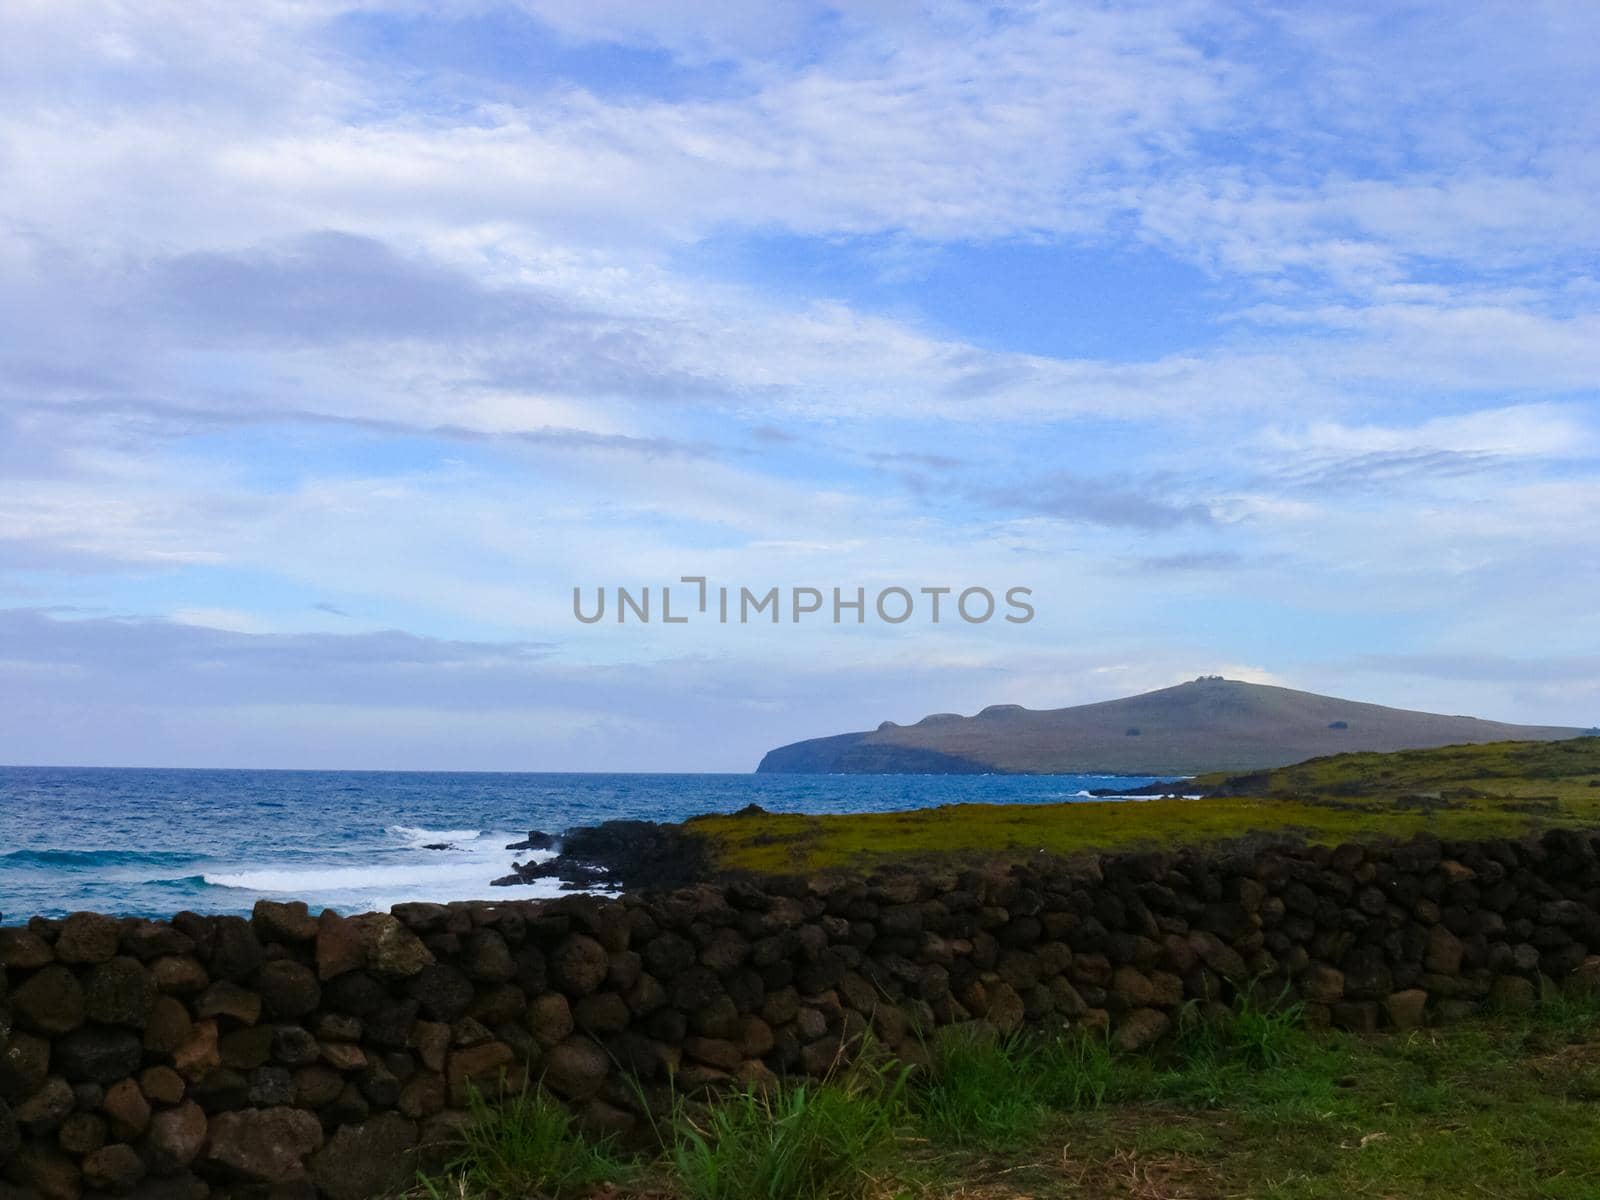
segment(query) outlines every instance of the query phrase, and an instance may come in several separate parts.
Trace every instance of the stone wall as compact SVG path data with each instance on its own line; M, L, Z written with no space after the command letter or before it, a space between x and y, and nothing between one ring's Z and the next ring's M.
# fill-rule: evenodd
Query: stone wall
M1535 841L1264 851L1246 855L1130 855L1022 869L893 875L857 881L738 883L642 897L401 906L386 914L310 916L303 904L259 903L252 918L183 915L161 922L87 914L0 928L0 1200L129 1193L164 1200L270 1196L357 1200L407 1182L418 1165L437 1157L463 1119L469 1091L539 1077L593 1129L625 1133L674 1086L688 1092L827 1069L868 1031L910 1060L920 1053L914 1030L978 1019L1007 1030L1028 1022L1106 1026L1127 1050L1159 1039L1186 1002L1225 1003L1236 986L1293 987L1312 1019L1366 1031L1450 1019L1489 1003L1529 1006L1543 977L1600 979L1600 866L1594 838L1562 831Z

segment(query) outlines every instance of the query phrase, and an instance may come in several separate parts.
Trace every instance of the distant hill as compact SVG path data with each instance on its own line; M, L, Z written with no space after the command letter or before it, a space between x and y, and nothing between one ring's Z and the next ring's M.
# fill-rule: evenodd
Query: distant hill
M800 741L768 752L756 770L761 773L1088 773L1188 775L1211 771L1245 771L1284 766L1314 757L1352 751L1391 751L1514 740L1559 740L1583 735L1582 728L1520 725L1392 708L1212 676L1124 699L1052 710L1031 710L1015 705L994 705L971 717L937 713L907 727L887 721L875 730Z

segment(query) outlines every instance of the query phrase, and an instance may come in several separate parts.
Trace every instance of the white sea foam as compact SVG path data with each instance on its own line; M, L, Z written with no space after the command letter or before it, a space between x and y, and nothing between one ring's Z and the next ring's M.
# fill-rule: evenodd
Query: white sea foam
M405 837L411 852L394 850L352 853L326 863L303 866L249 864L203 873L207 885L266 895L289 896L348 912L386 909L406 901L448 902L454 900L528 898L559 893L559 881L553 879L505 890L491 886L491 880L510 873L512 861L541 862L555 856L553 852L507 852L503 845L516 834L484 834L480 831L417 830L410 827L391 827L391 831ZM459 852L424 850L418 848L432 841L448 841L460 847Z
M400 825L390 825L386 831L399 837L412 846L419 848L431 844L447 843L456 844L474 841L482 837L482 830L438 830Z

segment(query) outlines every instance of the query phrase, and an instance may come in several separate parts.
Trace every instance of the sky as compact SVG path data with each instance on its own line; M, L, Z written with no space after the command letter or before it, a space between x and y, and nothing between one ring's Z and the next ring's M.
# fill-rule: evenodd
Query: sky
M1600 723L1600 7L1585 0L939 4L650 0L10 0L0 8L0 763L427 769L745 771L777 743L1004 702L1048 708L1127 695L1211 672L1405 707L1527 722ZM685 575L737 590L887 588L1030 588L1032 621L878 620L576 621L572 589L693 594Z

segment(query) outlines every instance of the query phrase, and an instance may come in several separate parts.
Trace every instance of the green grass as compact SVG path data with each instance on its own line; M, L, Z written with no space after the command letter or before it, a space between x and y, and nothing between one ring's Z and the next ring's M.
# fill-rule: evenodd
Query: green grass
M1020 1035L1000 1037L966 1028L943 1030L930 1047L930 1064L921 1083L911 1090L911 1104L922 1133L933 1144L957 1148L981 1147L996 1151L1023 1145L1037 1138L1046 1110L1039 1040Z
M1385 754L1347 754L1248 775L1209 775L1193 781L1205 799L1032 805L960 805L906 812L810 816L787 814L697 817L685 823L684 830L707 841L712 862L725 870L777 873L999 860L1159 847L1216 845L1244 838L1327 843L1428 833L1455 838L1514 837L1552 827L1600 828L1600 736L1557 742L1497 743Z
M500 1197L564 1197L588 1194L597 1184L623 1182L631 1172L631 1164L614 1154L609 1142L584 1139L574 1129L571 1114L558 1102L539 1089L528 1089L492 1104L475 1092L470 1099L472 1121L463 1130L461 1152L445 1167L443 1180L429 1180L427 1190L436 1198L447 1194Z
M1533 1013L1494 1015L1456 1026L1371 1038L1305 1029L1294 1006L1247 1002L1225 1015L1191 1010L1166 1042L1141 1055L1117 1055L1101 1036L988 1036L948 1030L930 1046L929 1064L912 1075L860 1066L829 1080L790 1082L769 1093L745 1090L699 1110L680 1103L656 1159L631 1165L578 1139L553 1105L535 1093L514 1099L501 1114L480 1106L463 1154L431 1191L473 1200L576 1195L603 1186L613 1195L664 1200L1143 1200L1236 1196L1265 1200L1377 1197L1442 1200L1473 1196L1559 1200L1600 1197L1600 996L1552 990Z
M750 1089L736 1092L696 1114L681 1105L667 1150L671 1180L685 1200L861 1200L877 1192L895 1158L896 1141L902 1119L901 1083L887 1071L858 1067L824 1083L798 1082L769 1091Z

